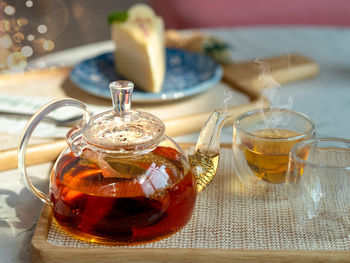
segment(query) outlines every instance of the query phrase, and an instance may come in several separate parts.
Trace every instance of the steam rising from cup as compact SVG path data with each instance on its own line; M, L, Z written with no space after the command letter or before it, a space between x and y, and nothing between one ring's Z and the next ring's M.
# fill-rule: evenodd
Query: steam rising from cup
M281 99L279 92L280 87L281 89L281 84L274 79L273 76L271 67L270 63L261 60L258 58L254 60L260 72L258 80L264 88L261 93L262 97L257 103L257 108L264 108L264 99L268 99L271 108L280 108L284 109L291 110L293 105L293 100L290 96L284 103ZM277 112L269 116L264 115L263 118L267 126L270 124L275 126L276 125L286 126L289 122L290 118L282 118L281 114Z
M227 113L227 110L228 104L232 98L234 93L228 90L225 90L224 92L225 98L223 103L224 105L224 112Z

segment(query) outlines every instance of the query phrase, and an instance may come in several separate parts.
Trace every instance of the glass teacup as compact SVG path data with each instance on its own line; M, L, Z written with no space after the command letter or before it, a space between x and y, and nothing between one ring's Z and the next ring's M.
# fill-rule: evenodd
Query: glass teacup
M313 138L315 135L315 130L313 122L307 116L297 112L285 109L272 108L270 109L259 109L247 112L241 115L235 120L233 128L233 150L236 174L243 185L254 195L261 195L280 184L284 184L288 162L288 156L291 149L295 144L301 141Z
M295 145L290 152L289 164L287 172L286 185L288 201L298 224L302 227L301 231L320 236L330 238L342 238L350 236L350 141L341 139L314 139L301 142Z

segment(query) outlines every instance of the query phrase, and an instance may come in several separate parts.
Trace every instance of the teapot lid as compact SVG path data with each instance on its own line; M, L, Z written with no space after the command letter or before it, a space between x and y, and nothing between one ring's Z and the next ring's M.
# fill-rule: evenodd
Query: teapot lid
M112 82L109 86L111 93L113 104L113 110L107 111L96 115L91 118L87 128L86 129L83 134L83 139L88 145L107 150L121 152L137 151L147 149L158 144L162 138L165 130L165 125L159 118L149 113L140 111L135 111L131 110L131 100L134 84L130 81L120 80Z

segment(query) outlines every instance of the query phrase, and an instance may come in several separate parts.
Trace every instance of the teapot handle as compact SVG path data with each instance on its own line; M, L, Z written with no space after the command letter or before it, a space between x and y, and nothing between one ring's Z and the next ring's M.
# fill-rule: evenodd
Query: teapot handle
M86 105L79 101L74 99L61 99L59 100L55 100L45 105L35 113L27 123L21 136L19 145L18 150L18 169L20 174L24 181L27 188L42 201L47 204L51 204L50 198L44 193L35 187L31 182L28 176L26 166L26 151L29 139L39 122L47 115L55 109L67 106L71 106L79 108L83 110L83 118L76 129L83 130L89 121L90 117L90 113Z

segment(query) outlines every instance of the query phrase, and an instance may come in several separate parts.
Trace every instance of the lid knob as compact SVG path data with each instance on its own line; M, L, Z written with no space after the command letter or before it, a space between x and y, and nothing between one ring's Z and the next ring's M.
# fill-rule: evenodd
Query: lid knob
M111 93L113 104L113 108L116 114L121 115L122 115L130 111L131 107L131 99L134 87L134 85L131 81L123 80L119 80L117 81L111 82L109 86Z

